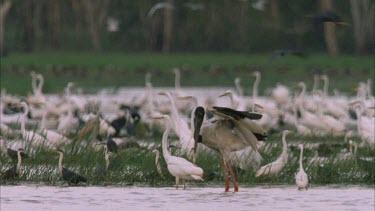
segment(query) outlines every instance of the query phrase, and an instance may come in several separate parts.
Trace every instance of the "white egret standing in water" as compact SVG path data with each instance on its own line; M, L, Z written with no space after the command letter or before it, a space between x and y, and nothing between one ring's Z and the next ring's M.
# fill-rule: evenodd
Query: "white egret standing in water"
M163 134L162 142L162 146L163 156L167 164L168 171L175 177L176 181L176 189L178 189L179 181L180 177L183 181L184 189L186 188L185 184L186 180L199 180L203 181L202 176L203 178L203 169L194 165L194 164L190 162L183 158L175 156L172 156L168 150L168 136L170 132L171 126L170 120L169 116L165 115L161 116L163 117L153 117L156 119L164 119L166 128Z
M308 185L308 176L305 171L304 171L302 162L303 160L303 146L301 143L299 146L301 151L300 152L299 166L299 170L296 175L295 177L296 185L297 185L299 190L304 189L306 189L307 191Z

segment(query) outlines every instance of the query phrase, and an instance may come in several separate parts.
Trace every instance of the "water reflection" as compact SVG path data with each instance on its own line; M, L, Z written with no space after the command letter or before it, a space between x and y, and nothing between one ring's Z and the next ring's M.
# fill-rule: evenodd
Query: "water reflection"
M298 191L296 187L292 186L268 186L240 187L240 192L236 193L230 192L223 192L224 188L220 186L200 187L190 187L186 190L176 190L172 187L94 187L90 186L86 187L61 187L26 185L18 186L1 186L1 210L120 210L184 210L195 211L202 210L206 211L213 210L299 210L374 210L374 188L366 186L353 186L347 187L331 186L313 187L307 191Z

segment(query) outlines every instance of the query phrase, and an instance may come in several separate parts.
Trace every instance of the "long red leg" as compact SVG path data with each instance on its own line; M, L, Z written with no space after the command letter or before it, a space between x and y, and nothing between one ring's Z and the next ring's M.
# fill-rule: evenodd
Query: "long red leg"
M227 172L225 164L223 157L221 159L221 165L224 173L225 187L225 191L228 192L229 190L229 181L228 179Z
M235 176L232 169L231 165L229 161L227 161L227 164L229 168L229 170L232 180L234 188L234 191L237 192L238 192L238 187L236 181Z

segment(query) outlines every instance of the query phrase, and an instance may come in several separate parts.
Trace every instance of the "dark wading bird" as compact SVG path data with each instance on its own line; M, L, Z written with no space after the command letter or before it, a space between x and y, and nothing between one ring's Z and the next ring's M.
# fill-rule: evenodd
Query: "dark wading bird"
M0 137L0 146L3 152L7 154L14 162L17 161L18 157L17 155L17 151L6 147L5 140L2 139L2 137ZM26 154L27 153L22 152L21 151L21 155L22 159L26 159L30 157Z
M282 57L287 55L291 55L296 56L302 58L306 58L307 56L306 54L300 51L293 50L287 49L281 49L274 51L270 57L268 58L267 62L269 63L273 61L275 59L279 57Z
M315 15L311 16L306 16L312 18L313 18L313 20L315 27L323 23L327 22L331 22L335 24L335 25L344 26L349 26L350 24L342 20L343 19L334 12L329 10L325 10L327 11L323 11Z
M80 182L87 182L87 179L84 177L77 174L76 173L65 168L64 168L62 164L64 153L62 150L58 149L57 151L59 154L59 169L60 175L63 179L63 180L67 181L69 185L73 183L73 184L77 184Z
M229 153L243 149L249 146L256 152L258 149L258 142L266 139L267 135L266 131L254 122L250 120L260 119L262 115L255 113L241 111L237 111L232 109L220 107L213 107L212 111L215 117L204 122L203 122L205 111L203 107L197 107L195 111L194 126L194 134L195 144L194 151L197 152L197 141L220 153L221 159L221 165L224 173L225 187L225 191L229 191L229 182L227 172L227 166L231 176L234 188L234 191L238 191L238 187L236 181L229 159Z
M5 171L1 178L5 180L10 179L12 179L18 177L20 168L22 162L22 158L21 153L25 152L21 148L17 150L17 154L18 160L17 165L15 165L7 170L8 171Z

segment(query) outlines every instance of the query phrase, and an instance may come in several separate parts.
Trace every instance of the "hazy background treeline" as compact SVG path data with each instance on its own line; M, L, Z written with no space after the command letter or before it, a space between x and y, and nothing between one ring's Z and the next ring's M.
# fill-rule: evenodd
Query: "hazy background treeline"
M189 0L165 0L165 2L152 0L0 0L1 6L0 15L0 46L4 52L30 52L42 50L50 50L119 51L126 52L143 51L166 52L243 52L248 53L272 51L276 49L285 48L316 52L322 52L327 51L332 54L342 53L353 54L374 54L374 7L375 1L371 0L224 0ZM345 21L351 24L347 27L331 26L330 30L324 29L323 24L315 25L312 16L324 10L333 10ZM174 6L155 10L152 15L150 9L158 3L169 4Z

